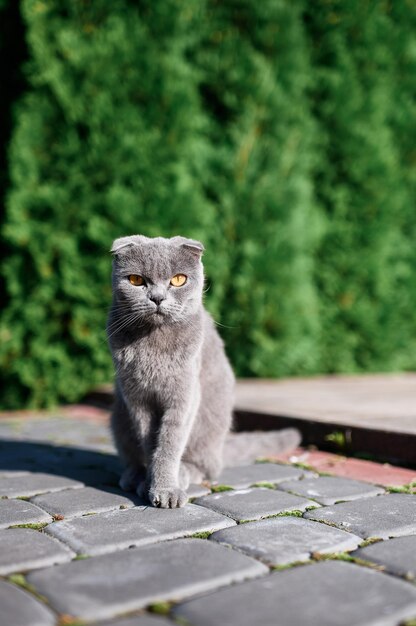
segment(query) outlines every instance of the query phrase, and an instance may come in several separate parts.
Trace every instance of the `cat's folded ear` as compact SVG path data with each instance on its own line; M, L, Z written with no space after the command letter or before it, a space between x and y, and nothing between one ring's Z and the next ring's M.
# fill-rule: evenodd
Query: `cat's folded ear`
M173 241L186 251L190 253L197 258L201 258L205 248L202 243L196 240L186 238L179 236L171 238L172 242Z
M114 254L116 254L125 250L132 246L136 246L140 245L145 238L139 235L135 235L131 236L127 236L115 239L111 247L110 251Z

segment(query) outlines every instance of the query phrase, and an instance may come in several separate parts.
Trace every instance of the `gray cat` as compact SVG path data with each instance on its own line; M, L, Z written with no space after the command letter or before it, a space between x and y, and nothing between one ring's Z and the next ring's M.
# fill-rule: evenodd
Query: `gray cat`
M113 297L107 328L108 337L116 372L116 400L111 423L116 446L126 467L119 484L123 490L135 490L156 506L170 508L183 506L188 501L186 490L189 484L216 479L225 463L229 465L254 459L258 456L290 449L299 443L299 433L291 429L259 435L251 433L234 435L234 441L227 436L231 426L234 390L234 376L213 321L202 303L204 279L201 258L204 248L200 242L178 236L168 239L135 235L115 240L111 250L114 255L112 283Z

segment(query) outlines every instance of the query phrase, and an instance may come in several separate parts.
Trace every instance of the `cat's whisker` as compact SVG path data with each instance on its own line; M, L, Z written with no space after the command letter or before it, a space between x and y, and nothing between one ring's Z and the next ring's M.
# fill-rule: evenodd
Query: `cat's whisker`
M106 338L110 339L113 335L117 333L124 328L134 323L134 321L138 321L141 317L136 313L131 315L126 319L123 319L122 323L118 326L110 333L108 333L108 337ZM107 328L109 329L112 325L111 325Z

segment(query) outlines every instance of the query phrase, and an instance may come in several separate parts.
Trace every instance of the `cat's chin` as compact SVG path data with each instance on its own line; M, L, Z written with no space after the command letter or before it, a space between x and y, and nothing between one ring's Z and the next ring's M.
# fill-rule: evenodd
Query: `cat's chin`
M148 318L151 323L156 326L160 326L168 321L168 316L164 313L160 311L155 311Z

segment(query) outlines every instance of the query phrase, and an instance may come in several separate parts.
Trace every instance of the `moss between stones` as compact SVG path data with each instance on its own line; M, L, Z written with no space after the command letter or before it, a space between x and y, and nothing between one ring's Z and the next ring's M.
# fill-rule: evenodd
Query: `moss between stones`
M266 488L270 489L275 490L276 487L275 484L265 481L260 481L249 486L252 488Z
M368 547L366 546L371 545L377 543L382 541L382 539L377 537L373 537L366 539L357 546L360 548Z
M352 556L351 554L344 552L338 553L328 553L330 554L312 553L311 558L315 561L332 560L336 560L350 562L355 564L382 572L386 569L385 567L367 560Z
M48 604L47 598L38 593L32 585L28 583L24 575L19 573L17 574L13 574L7 577L7 580L11 583L22 588L30 593L38 599L45 604Z
M147 610L152 613L160 615L168 615L170 612L173 605L173 603L168 601L164 601L166 602L161 602L152 604L147 607Z
M206 539L215 531L204 531L200 532L197 532L191 535L190 538L197 538L202 539Z
M309 565L313 562L311 561L295 561L290 563L278 565L271 566L271 570L274 571L282 571L296 567L304 565Z
M78 554L80 555L76 555L73 559L73 561L84 560L90 558L90 555L86 554Z
M42 523L32 523L13 525L8 528L12 529L17 528L27 528L37 530L41 530L47 526L48 525L47 521Z
M416 494L416 482L412 482L401 486L391 486L385 487L386 491L389 493L399 493Z
M230 491L234 490L233 487L226 485L213 485L215 486L211 486L211 492L214 493L221 492Z

